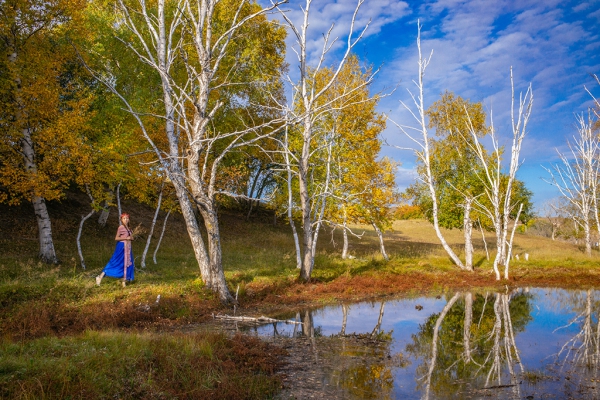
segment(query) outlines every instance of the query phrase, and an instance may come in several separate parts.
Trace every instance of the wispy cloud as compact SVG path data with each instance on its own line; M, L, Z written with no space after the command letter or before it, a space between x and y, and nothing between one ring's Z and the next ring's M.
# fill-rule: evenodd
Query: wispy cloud
M472 101L483 101L489 114L493 113L495 126L501 134L510 135L510 111L511 101L510 68L513 68L517 96L531 84L534 92L534 108L523 150L526 162L538 165L553 158L554 148L563 146L573 131L573 113L585 110L591 101L583 86L598 94L600 89L589 73L600 73L600 37L597 28L600 17L600 1L552 0L524 0L517 2L510 0L427 0L423 2L388 0L366 0L358 14L355 31L359 32L369 23L364 42L369 44L358 49L367 64L373 59L386 60L374 89L399 86L394 95L381 101L380 110L389 114L397 123L413 125L410 114L398 103L399 99L412 103L406 89L415 90L412 80L417 78L416 23L419 19L422 25L422 49L426 56L433 49L433 58L426 72L425 107L437 100L443 91L449 90ZM332 64L346 44L348 29L358 0L314 0L311 5L308 45L309 62L313 63L319 58L323 45L323 35L333 26L331 38L338 38L325 65ZM293 0L283 7L298 28L303 20L301 8L306 6L306 0ZM407 154L388 148L383 152L404 163L401 176L411 176L413 162ZM391 124L383 135L389 142L403 147L410 144ZM295 54L290 48L296 45L292 34L288 38L288 60L291 74L297 72Z
M307 52L309 56L309 61L312 65L318 61L325 46L324 37L331 28L328 46L333 44L330 53L330 62L334 62L340 50L345 50L354 14L358 4L358 0L337 0L333 1L317 0L310 2L309 14L309 27L307 31ZM356 15L353 38L356 38L368 24L368 28L364 33L364 37L377 35L383 26L402 18L412 12L407 3L403 1L393 0L368 0L361 7ZM304 11L309 4L306 0L292 0L281 8L299 30L304 21ZM288 37L288 48L297 48L297 40L291 32ZM287 60L292 65L297 62L294 51L288 51L288 55L294 55Z
M513 68L517 95L531 83L534 94L534 109L527 136L523 146L523 155L528 162L538 163L553 160L555 152L553 148L563 146L567 137L573 133L573 113L585 109L591 101L583 86L598 86L588 74L598 69L600 57L597 51L600 41L596 32L600 1L585 2L550 0L503 1L469 0L437 0L420 5L411 18L420 18L423 25L421 46L425 56L433 49L433 57L426 73L426 107L438 98L441 92L447 89L473 101L483 101L489 113L493 110L494 122L500 133L510 134L510 115L511 93L509 71ZM411 47L397 48L389 72L381 77L389 83L402 82L402 88L414 88L410 82L417 77L416 45L414 39ZM391 106L393 118L402 123L403 115ZM413 29L412 37L416 39L416 26L406 23L406 29ZM406 100L405 91L400 89L395 95Z

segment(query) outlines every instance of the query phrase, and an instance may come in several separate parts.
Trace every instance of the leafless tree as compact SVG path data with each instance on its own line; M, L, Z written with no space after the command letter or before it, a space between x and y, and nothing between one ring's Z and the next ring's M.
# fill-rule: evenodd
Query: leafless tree
M600 225L598 221L598 208L597 204L600 161L600 140L592 131L593 122L589 112L587 119L581 114L577 116L577 135L573 135L573 141L567 142L571 153L567 155L557 150L561 163L553 165L551 169L545 167L551 178L545 181L557 188L570 207L564 207L563 209L575 223L583 229L586 255L592 256L592 230L595 220L597 229L600 233Z
M416 122L416 126L412 126L401 124L390 120L404 134L414 143L416 147L410 148L396 147L400 149L413 151L416 157L423 163L424 169L424 175L418 178L429 188L429 194L432 200L432 212L434 228L437 236L444 249L453 262L462 269L468 269L448 244L441 231L438 216L439 212L438 197L435 185L435 180L432 172L431 163L430 137L427 123L425 118L424 81L425 71L431 60L433 52L430 53L429 57L424 58L421 51L421 43L420 38L421 26L419 23L417 40L419 73L417 82L412 81L416 85L418 93L416 96L409 90L408 91L416 108L416 112L401 100L402 105L412 116Z
M490 136L494 152L490 160L471 123L470 132L473 140L468 142L475 152L480 162L482 172L476 172L485 188L485 197L489 202L485 202L475 199L475 206L492 221L496 236L496 247L497 251L494 261L493 267L497 280L500 280L499 266L504 266L504 280L509 278L509 266L514 235L523 206L522 202L517 204L512 198L513 190L517 172L521 164L520 155L522 143L527 131L527 126L531 113L533 102L533 93L530 85L525 94L520 94L518 110L515 110L515 94L512 67L510 72L511 84L511 116L512 142L509 168L506 176L503 172L502 158L503 154L492 119ZM511 214L518 209L516 216L513 221Z

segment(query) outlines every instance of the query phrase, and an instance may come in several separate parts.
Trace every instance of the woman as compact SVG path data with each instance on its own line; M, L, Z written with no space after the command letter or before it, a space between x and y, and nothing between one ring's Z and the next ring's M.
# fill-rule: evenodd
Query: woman
M130 281L134 280L133 255L131 243L133 239L133 233L129 226L129 214L123 213L121 216L121 224L118 229L115 239L117 242L116 248L110 260L103 270L101 274L96 277L96 284L100 285L102 279L105 275L109 277L118 278L123 278L122 287L126 287L126 281Z

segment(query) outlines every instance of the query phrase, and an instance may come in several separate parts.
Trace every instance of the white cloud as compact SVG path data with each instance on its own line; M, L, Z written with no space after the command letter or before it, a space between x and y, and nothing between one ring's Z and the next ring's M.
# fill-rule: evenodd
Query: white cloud
M314 65L318 62L324 47L324 37L331 28L328 45L333 45L328 61L333 62L337 56L336 52L345 50L354 12L358 4L356 0L313 0L310 5L307 34L307 52L309 56L309 63ZM383 26L402 18L412 12L405 1L391 0L366 0L358 11L353 30L353 38L357 37L368 24L368 29L364 32L364 37L378 34ZM306 9L307 3L301 0L293 0L281 7L299 31L303 23L304 15L303 9ZM296 39L289 30L288 41L288 47L293 46L297 48ZM287 51L294 56L287 61L294 65L297 61L292 51Z
M393 96L381 100L379 109L388 112L396 122L413 125L412 117L398 102L402 100L415 109L406 89L416 92L412 81L417 78L416 20L422 23L422 50L426 57L433 48L433 57L425 75L425 108L437 99L446 89L472 101L483 101L489 115L493 109L494 122L502 138L510 135L510 109L511 101L510 70L512 66L517 96L531 84L534 92L534 109L522 152L528 163L539 163L554 157L554 147L563 146L567 137L573 132L573 112L581 111L591 101L583 86L594 88L598 86L588 73L600 73L600 38L597 32L597 22L600 18L599 0L580 2L573 0L524 0L517 2L510 0L427 0L419 4L390 0L367 0L361 8L356 25L362 29L370 18L371 25L365 34L370 47L365 49L367 56L386 50L385 64L378 77L377 87L398 87ZM340 38L329 61L334 60L344 46L350 22L357 0L319 0L312 3L308 47L312 64L317 59L323 44L323 35L334 22L332 36ZM410 153L384 148L384 153L403 163L402 176L409 176L415 159ZM384 135L389 143L403 147L413 146L408 139L390 124ZM289 17L299 25L302 1L293 0L285 8L290 10ZM297 71L294 52L287 50L291 73ZM291 34L288 39L289 46L294 41ZM393 26L395 30L385 29L386 25Z
M594 19L600 20L600 9L597 10L588 14L588 17Z

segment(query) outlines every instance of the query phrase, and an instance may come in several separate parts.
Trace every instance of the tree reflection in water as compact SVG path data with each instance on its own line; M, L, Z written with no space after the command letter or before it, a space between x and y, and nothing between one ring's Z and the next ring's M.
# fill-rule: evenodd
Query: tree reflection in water
M531 319L531 296L522 290L509 293L480 296L469 293L454 293L440 313L431 315L412 337L412 343L405 347L408 353L423 361L417 368L417 389L423 393L423 398L455 398L458 393L472 393L480 389L495 390L503 390L510 388L511 396L521 398L518 378L523 369L515 339L515 333L523 330L525 326ZM473 324L473 315L479 316L477 324ZM490 296L494 298L493 308L489 304ZM503 392L505 396L510 394Z
M555 329L553 333L574 325L579 327L578 331L568 340L563 345L556 356L561 373L565 375L565 394L576 392L572 396L583 393L595 399L600 398L599 386L594 383L599 381L600 353L600 322L594 320L593 310L598 308L597 300L594 299L594 294L590 288L584 292L570 292L562 302L577 314L566 325Z
M381 325L383 320L385 303L381 302L379 306L379 315L377 321L370 334L345 334L348 317L351 312L351 306L347 305L342 306L343 318L339 334L328 337L321 336L319 327L315 328L312 311L308 310L300 312L297 316L302 322L302 329L294 330L294 336L308 339L311 346L307 346L307 356L314 357L315 362L319 361L319 365L325 365L327 384L335 386L347 394L347 398L358 399L393 399L394 377L393 373L395 369L406 366L406 360L400 355L392 355L390 348L392 342L391 333L381 332Z
M445 300L419 299L419 311L414 311L416 300L398 300L387 302L350 305L346 304L327 310L303 310L296 314L296 320L304 323L288 330L281 324L270 329L273 335L291 336L302 341L302 356L316 368L322 368L323 382L341 389L346 399L429 398L520 398L552 396L562 398L600 398L600 327L597 314L600 304L597 291L568 291L556 289L519 289L504 293L455 292L448 295ZM430 315L423 315L421 303L438 311ZM535 322L531 314L535 308Z

